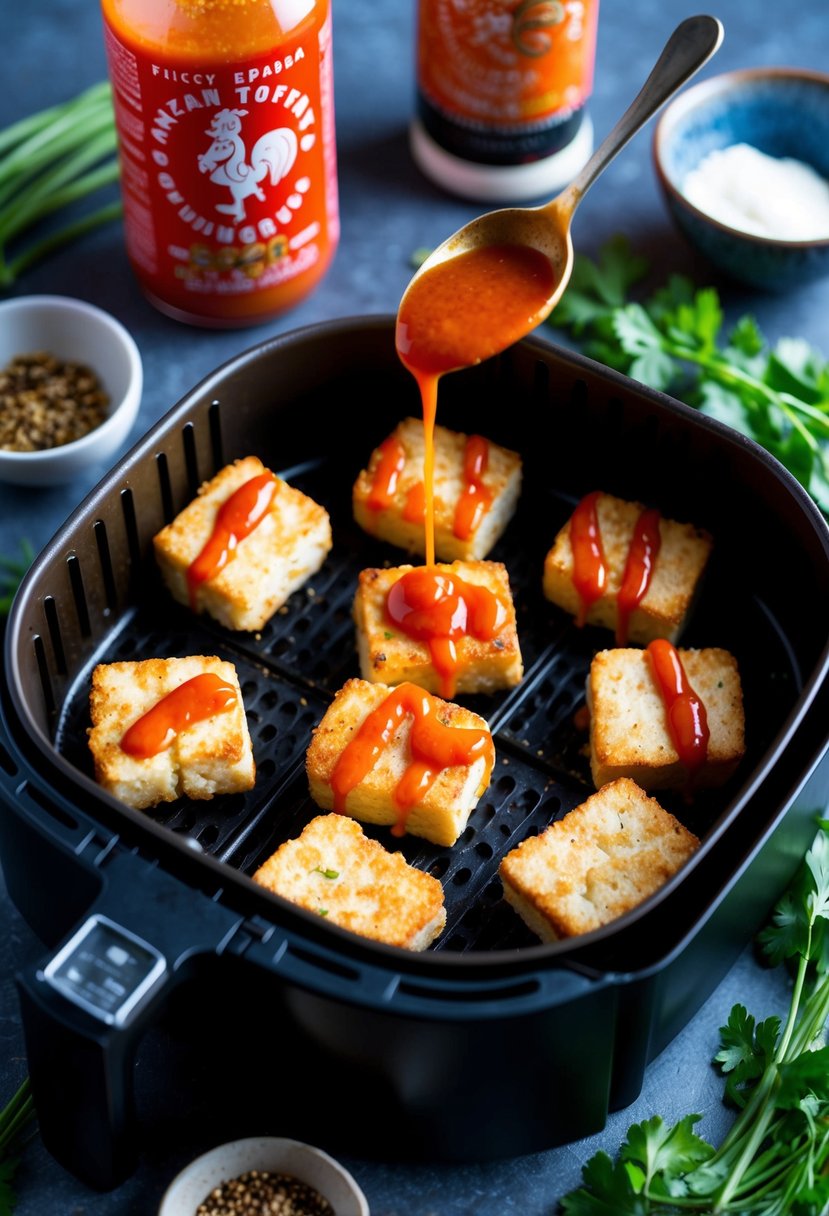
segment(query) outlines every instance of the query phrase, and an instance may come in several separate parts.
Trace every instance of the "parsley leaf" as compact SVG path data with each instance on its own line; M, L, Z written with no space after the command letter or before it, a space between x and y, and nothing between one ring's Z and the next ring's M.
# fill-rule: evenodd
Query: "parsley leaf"
M726 1098L739 1107L745 1106L744 1090L760 1077L773 1058L780 1027L780 1018L771 1017L758 1024L742 1005L735 1005L732 1009L726 1026L720 1029L722 1047L715 1057L715 1062L720 1064L722 1071L730 1075L726 1084Z
M633 1162L641 1166L644 1188L650 1189L657 1184L657 1193L674 1196L685 1194L687 1189L682 1177L714 1154L714 1148L693 1133L693 1125L702 1117L696 1113L685 1117L672 1127L667 1127L658 1115L629 1129L626 1143L620 1151L620 1160Z
M820 820L817 834L794 879L758 937L772 964L797 959L789 1010L784 1024L776 1015L758 1023L743 1005L735 1005L720 1032L721 1046L714 1060L726 1078L724 1099L736 1105L739 1113L721 1144L714 1148L696 1135L694 1125L700 1116L692 1113L668 1127L658 1115L630 1127L615 1160L603 1151L594 1155L582 1168L583 1185L560 1200L560 1210L568 1216L726 1216L823 1216L829 1209L829 1047L822 1041L829 1018L829 968L827 964L826 928L829 917L829 822ZM712 327L706 330L702 315L714 316L704 304L695 341L711 341ZM748 354L753 344L749 325L740 337Z
M561 1210L568 1216L646 1216L649 1210L648 1203L637 1194L628 1171L622 1162L614 1163L606 1153L598 1152L585 1164L582 1171L584 1186L562 1199Z
M713 287L696 287L686 276L672 275L643 301L630 299L630 289L647 274L648 264L634 253L625 237L617 235L600 250L597 261L577 254L570 282L547 323L569 331L583 342L585 354L656 389L668 392L756 441L784 464L829 516L829 361L800 337L784 337L771 347L752 316L742 316L727 335L723 332L724 316L718 293Z
M579 334L613 310L624 305L628 290L647 273L648 262L632 252L628 239L622 234L616 234L601 250L597 264L582 254L576 254L570 280L564 295L556 308L559 323L573 328L574 333Z

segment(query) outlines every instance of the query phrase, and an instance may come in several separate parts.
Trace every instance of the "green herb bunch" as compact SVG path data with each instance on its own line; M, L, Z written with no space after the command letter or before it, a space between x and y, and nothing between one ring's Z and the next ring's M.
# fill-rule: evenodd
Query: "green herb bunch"
M41 222L118 180L119 170L111 86L107 80L94 85L64 103L37 112L0 131L0 289L10 287L23 271L52 251L121 214L121 201L112 201L74 217L48 231L38 232Z
M695 1134L694 1125L702 1116L692 1113L668 1127L658 1115L630 1127L615 1161L605 1152L596 1153L583 1168L583 1186L563 1198L560 1209L567 1216L680 1216L694 1213L709 1216L822 1216L829 1211L829 1048L822 1039L829 1014L829 821L823 821L792 886L778 903L758 942L772 966L787 962L794 974L790 1007L784 1023L775 1015L757 1023L742 1005L735 1005L721 1033L721 1048L713 1060L726 1079L724 1099L738 1110L732 1126L717 1149Z
M665 391L752 438L772 454L796 477L825 513L829 515L829 362L803 339L786 337L770 347L751 315L742 316L728 333L723 333L724 315L716 288L697 288L685 276L675 275L643 301L631 300L631 288L649 273L648 261L634 254L626 238L619 234L603 247L596 261L577 253L571 278L562 298L549 317L550 325L571 331L587 355L658 390Z
M26 1076L12 1097L0 1111L0 1216L10 1216L16 1205L16 1194L12 1186L19 1163L19 1152L27 1139L33 1135L36 1116L28 1077Z

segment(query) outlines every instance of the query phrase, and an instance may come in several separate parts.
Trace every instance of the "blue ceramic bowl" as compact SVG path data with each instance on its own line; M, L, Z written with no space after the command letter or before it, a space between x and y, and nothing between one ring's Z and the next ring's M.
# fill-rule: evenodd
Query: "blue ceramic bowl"
M780 240L749 234L720 222L691 204L681 193L685 177L710 153L737 143L747 143L770 156L794 158L806 163L829 180L829 74L786 68L741 69L713 77L681 92L663 111L654 130L653 155L657 177L672 217L687 239L717 267L736 280L771 291L789 290L829 273L829 240Z

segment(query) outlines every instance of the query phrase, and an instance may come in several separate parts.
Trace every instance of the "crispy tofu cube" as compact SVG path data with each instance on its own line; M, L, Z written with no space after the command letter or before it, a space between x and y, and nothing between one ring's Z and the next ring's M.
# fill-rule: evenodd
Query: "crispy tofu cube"
M238 677L233 664L213 656L190 656L178 658L125 661L97 665L93 671L90 698L91 726L87 733L97 782L112 795L129 806L142 809L185 797L201 800L251 789L255 782L255 763ZM194 721L179 731L168 748L145 758L134 757L122 749L121 741L130 726L186 681L204 673L213 673L235 688L237 704L202 721Z
M637 648L618 648L598 652L592 660L587 685L587 702L590 718L589 750L593 780L597 788L620 777L630 777L646 790L683 788L689 776L669 733L665 704L647 652ZM705 707L710 735L706 760L694 777L694 787L709 787L722 784L734 771L745 753L743 697L737 662L729 652L719 648L677 650L689 683Z
M436 878L408 864L400 852L389 852L378 842L365 836L360 825L347 815L325 814L312 819L298 838L286 842L254 873L253 880L278 895L354 933L391 945L421 952L437 938L446 923L443 888Z
M709 534L691 524L678 522L662 517L659 524L660 546L649 586L643 598L630 615L627 637L624 642L646 643L660 637L676 642L689 615L712 549L713 540ZM607 582L604 594L589 607L586 616L586 623L616 631L619 622L617 599L636 522L644 507L642 503L626 501L608 494L600 494L597 505L597 517L607 569ZM543 594L551 601L575 617L580 613L580 598L573 582L573 554L569 520L560 530L545 559L543 574Z
M276 478L277 488L267 512L247 536L240 540L226 564L211 578L196 586L194 610L204 611L230 630L249 631L261 629L279 607L321 567L332 546L331 522L325 509L282 479ZM267 471L259 458L250 456L226 466L202 485L196 498L153 538L155 557L166 586L176 601L189 606L188 569L212 535L220 507L245 483Z
M639 905L685 865L701 842L633 781L622 777L606 785L537 836L526 839L502 858L499 869L505 899L540 940L550 942L585 933L608 923Z
M522 464L520 454L488 441L486 467L480 476L489 501L469 537L456 533L456 517L459 533L464 531L458 509L459 500L468 493L464 467L468 435L437 425L435 429L435 458L433 484L435 508L435 550L437 558L443 561L484 559L505 530L515 511L521 490ZM423 497L425 441L422 420L407 418L401 421L385 442L399 445L401 464L389 502L379 507L373 497L375 481L382 458L382 445L372 452L367 468L361 471L353 487L353 511L356 522L368 533L412 553L425 554Z
M433 663L429 643L408 637L390 620L386 611L386 599L391 588L401 576L415 568L409 565L386 569L366 569L361 572L353 604L361 676L366 680L393 686L409 681L431 692L441 693L442 680ZM468 634L456 640L457 666L455 677L455 694L489 693L517 685L523 677L523 666L517 630L516 617L507 569L503 564L489 561L458 562L436 566L440 573L489 590L503 606L503 623L491 641Z
M388 686L352 678L344 684L314 731L306 756L306 769L311 797L324 810L334 809L335 803L332 778L339 759L370 713L383 703L394 690ZM402 820L405 832L443 846L452 846L464 829L470 814L488 785L494 760L494 748L487 753L479 755L469 764L458 764L440 769L432 785L407 812ZM373 767L347 796L343 811L362 822L390 826L400 831L401 809L395 798L395 791L412 763L411 734L413 718L404 713L397 728L379 752ZM460 706L435 698L439 720L450 726L488 731L488 725L480 716Z

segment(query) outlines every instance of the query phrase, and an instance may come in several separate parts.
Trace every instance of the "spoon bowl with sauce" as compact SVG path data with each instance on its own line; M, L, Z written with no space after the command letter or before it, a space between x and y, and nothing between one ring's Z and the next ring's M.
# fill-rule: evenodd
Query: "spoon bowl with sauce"
M398 311L396 342L400 357L424 389L424 380L483 361L512 345L543 321L561 298L572 271L574 252L570 229L573 215L585 193L620 150L653 115L719 49L724 29L717 18L700 14L682 21L669 39L640 92L573 182L551 201L539 207L498 209L478 216L447 239L425 260L405 290Z

